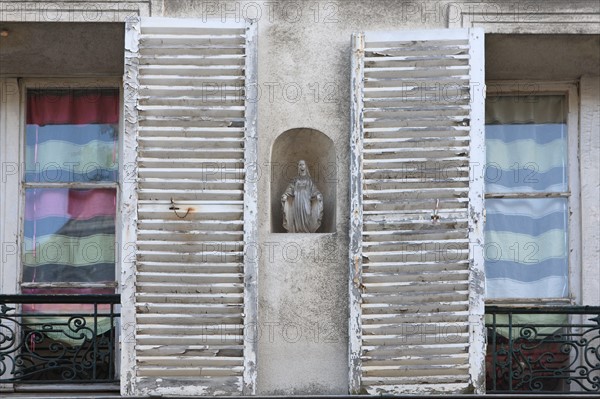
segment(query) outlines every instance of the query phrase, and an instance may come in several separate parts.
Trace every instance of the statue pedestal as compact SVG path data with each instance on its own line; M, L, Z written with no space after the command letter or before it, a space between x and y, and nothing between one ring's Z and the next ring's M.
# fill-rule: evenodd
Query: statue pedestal
M348 299L347 288L348 274L346 266L347 250L343 240L336 233L320 234L286 234L267 234L262 242L259 269L259 320L260 332L258 348L259 365L258 372L258 394L272 395L301 394L347 394L347 351Z

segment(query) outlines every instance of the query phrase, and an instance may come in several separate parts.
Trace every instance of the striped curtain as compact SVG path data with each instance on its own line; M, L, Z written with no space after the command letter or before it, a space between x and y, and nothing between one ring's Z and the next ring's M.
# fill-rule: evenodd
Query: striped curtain
M23 282L111 282L115 280L115 234L116 188L77 188L77 183L101 182L116 182L118 169L117 146L119 111L119 91L115 89L83 89L79 90L28 90L27 101L25 196L24 244L23 257ZM43 187L28 185L26 183L44 183Z
M548 95L531 97L506 96L490 98L486 105L486 193L499 194L510 193L512 198L487 198L486 206L485 256L487 298L559 298L568 296L568 210L567 197L539 198L518 198L521 193L564 193L568 191L567 160L567 133L565 103L563 96Z
M115 225L116 193L115 189L91 189L87 190L60 188L31 188L26 190L25 228L24 241L25 248L23 261L24 267L23 282L97 282L114 281L115 245Z

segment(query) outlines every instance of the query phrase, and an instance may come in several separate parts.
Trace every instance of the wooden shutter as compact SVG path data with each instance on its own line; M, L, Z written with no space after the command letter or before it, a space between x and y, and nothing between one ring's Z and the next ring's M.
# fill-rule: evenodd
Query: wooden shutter
M244 325L256 320L256 259L245 256L246 244L256 242L256 181L246 177L247 169L256 163L256 103L246 98L247 89L256 79L256 28L255 24L210 22L184 19L143 18L127 23L125 83L125 135L123 224L124 262L122 267L124 352L121 378L123 395L226 395L254 393L255 367L254 341L244 339Z
M351 198L350 299L351 303L350 340L350 391L383 394L445 392L480 392L484 389L483 260L481 248L483 228L483 113L484 97L483 32L476 29L446 30L367 33L354 35L353 74L353 128L351 138Z

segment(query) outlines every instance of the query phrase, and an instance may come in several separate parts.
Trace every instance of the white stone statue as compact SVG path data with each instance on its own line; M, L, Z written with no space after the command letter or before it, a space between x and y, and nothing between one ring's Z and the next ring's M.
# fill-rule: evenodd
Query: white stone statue
M320 227L323 214L323 198L312 179L304 160L298 161L298 176L291 181L281 198L283 214L283 227L290 233L314 233Z

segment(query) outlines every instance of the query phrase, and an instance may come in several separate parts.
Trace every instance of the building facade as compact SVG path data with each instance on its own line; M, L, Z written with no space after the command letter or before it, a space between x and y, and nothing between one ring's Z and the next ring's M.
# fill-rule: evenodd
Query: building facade
M0 267L0 389L3 393L109 391L125 396L176 395L441 394L525 391L575 393L599 391L600 256L600 6L597 1L510 2L440 1L149 1L0 1L0 154L2 170L0 205L2 260ZM304 160L318 193L308 201L322 211L316 233L286 233L281 197L299 174L299 160Z

